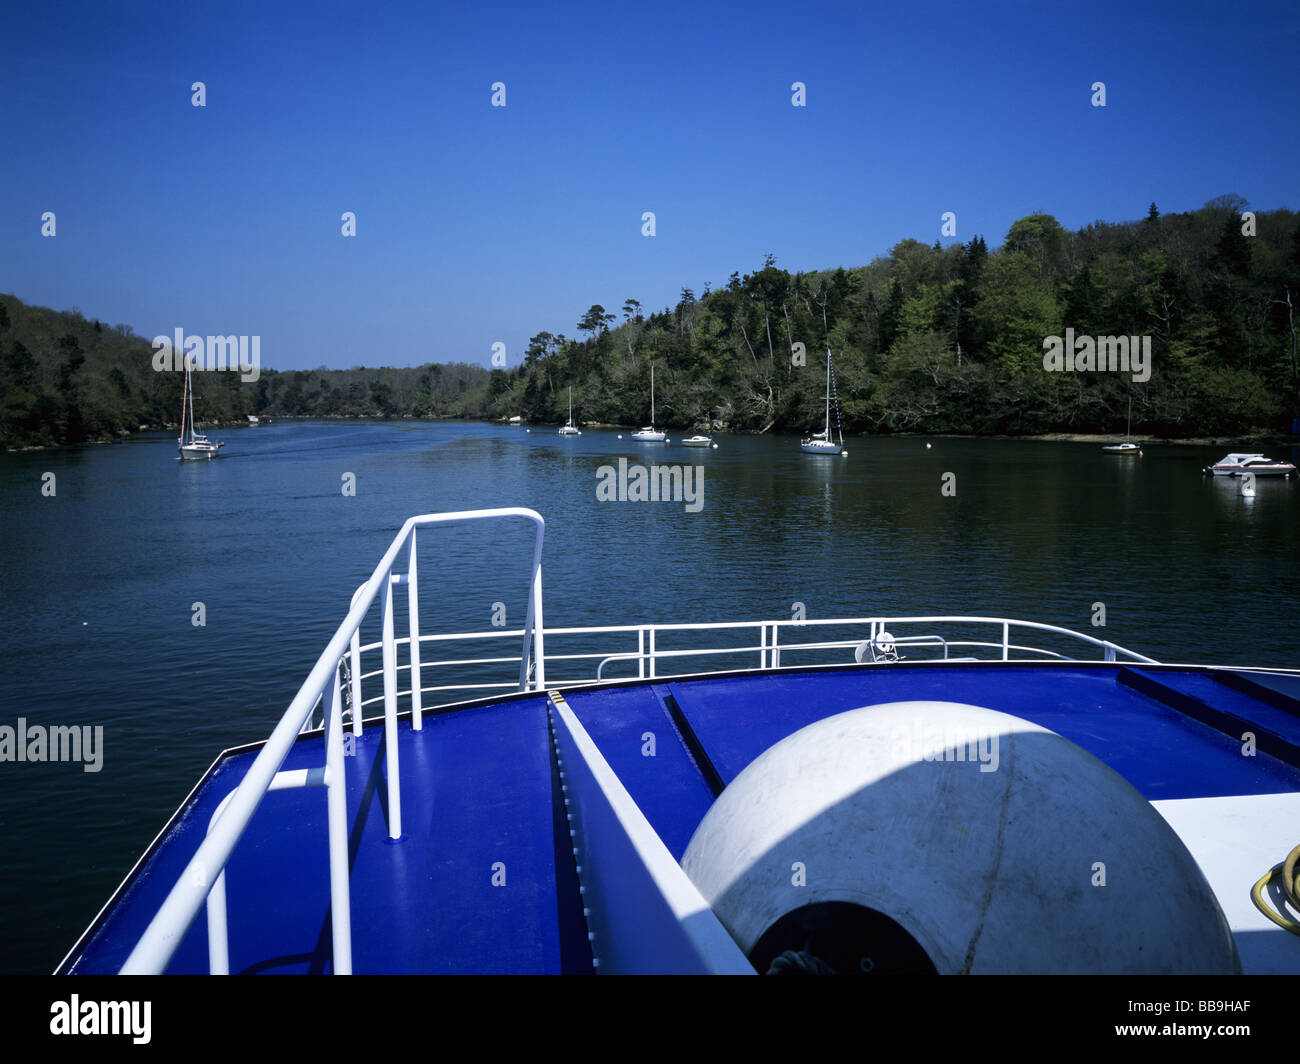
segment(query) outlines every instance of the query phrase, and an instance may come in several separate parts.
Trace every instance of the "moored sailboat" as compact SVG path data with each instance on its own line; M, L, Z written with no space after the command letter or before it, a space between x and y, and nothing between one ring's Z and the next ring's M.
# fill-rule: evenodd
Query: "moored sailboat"
M581 431L576 427L573 421L572 402L572 389L570 385L568 392L569 394L569 410L568 419L565 425L558 430L558 434L562 436L577 436L581 435Z
M224 441L215 443L208 440L207 436L196 432L194 426L193 403L190 362L186 359L181 426L181 435L178 439L178 452L181 460L210 459L216 457L220 448L225 446Z
M831 351L827 347L827 372L825 418L825 426L822 432L812 434L801 440L801 449L807 453L832 455L837 454L847 456L847 450L843 447L842 430L840 431L838 444L831 437L830 412L832 389L831 362ZM838 404L836 399L837 426L839 430Z
M666 433L654 429L654 367L652 361L651 366L651 416L650 425L632 434L632 439L643 442L667 442Z
M1128 412L1128 420L1126 429L1125 442L1103 446L1103 453L1121 456L1141 456L1140 446L1131 441L1131 415L1132 401L1130 396Z

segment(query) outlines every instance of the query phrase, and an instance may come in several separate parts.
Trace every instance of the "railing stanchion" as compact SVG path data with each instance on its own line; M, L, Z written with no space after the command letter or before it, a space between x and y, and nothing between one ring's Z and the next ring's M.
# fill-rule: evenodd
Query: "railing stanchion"
M772 668L780 668L779 628L779 622L773 620L772 625Z
M656 651L656 634L654 626L648 626L649 678L656 678L656 659L655 655Z
M532 636L533 651L536 664L534 690L546 690L542 588L539 545L538 561L533 575L532 590L533 609Z
M359 626L351 632L350 651L351 720L353 736L362 735L362 716L361 653L360 631ZM351 606L355 606L358 599L365 591L366 585L364 584L358 587L351 600Z
M350 922L350 898L346 798L346 779L344 761L339 675L336 668L332 683L326 687L325 697L327 818L331 905L333 972L339 975L352 975L352 960Z
M397 718L396 720L396 648L394 636L392 586L397 578L390 572L385 580L382 622L382 647L385 723L386 757L389 834L390 838L397 839L401 836L400 779Z
M1009 623L1004 621L1002 625L1002 660L1005 661L1009 660Z
M416 731L422 730L421 675L419 641L418 590L416 542L417 530L411 529L407 580L408 589L409 661L410 659L412 728Z
M646 631L643 626L638 628L638 679L645 679L645 652Z
M768 666L768 650L767 623L760 623L760 658L759 669L766 669Z
M206 909L209 949L209 975L229 975L229 953L225 872L223 868L218 874L207 897Z

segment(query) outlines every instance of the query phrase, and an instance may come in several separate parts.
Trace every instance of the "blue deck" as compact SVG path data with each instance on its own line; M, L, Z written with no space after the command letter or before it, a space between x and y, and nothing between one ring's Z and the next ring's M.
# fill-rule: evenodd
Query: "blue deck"
M571 708L674 857L679 858L717 791L769 746L814 720L861 706L922 699L967 702L1017 715L1058 732L1113 767L1150 800L1300 792L1300 706L1287 679L1230 686L1202 670L1073 664L990 663L977 665L892 665L641 682L566 692ZM388 840L382 721L369 724L347 760L354 968L358 972L590 972L591 957L549 738L546 696L536 695L427 715L420 733L400 723L403 838ZM265 797L227 867L232 972L329 972L331 950L324 790L275 791ZM81 973L116 972L201 841L216 805L239 783L257 751L249 748L223 756L61 970ZM200 914L174 957L169 972L207 972L207 931ZM299 740L282 768L291 770L321 763L320 734ZM1242 757L1241 722L1267 736L1273 751Z

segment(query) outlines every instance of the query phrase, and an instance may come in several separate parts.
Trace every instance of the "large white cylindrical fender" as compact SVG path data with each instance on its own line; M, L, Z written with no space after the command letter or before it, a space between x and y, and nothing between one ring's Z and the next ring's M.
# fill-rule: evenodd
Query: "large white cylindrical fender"
M750 960L762 936L798 910L852 912L844 903L885 915L905 931L941 973L1231 973L1240 967L1229 927L1198 865L1170 826L1128 782L1087 752L1050 730L1002 712L950 702L901 702L861 708L813 723L769 748L732 781L705 816L688 846L681 863Z

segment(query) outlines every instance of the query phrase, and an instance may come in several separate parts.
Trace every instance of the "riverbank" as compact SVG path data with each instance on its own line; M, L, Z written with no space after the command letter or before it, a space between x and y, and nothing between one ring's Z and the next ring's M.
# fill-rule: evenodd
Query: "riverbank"
M847 434L846 439L968 439L1087 443L1105 445L1119 441L1121 437L1115 434L1075 433L1047 433L1026 435L901 432L897 433ZM1223 446L1232 448L1260 446L1273 447L1300 446L1300 437L1257 431L1253 434L1175 437L1148 435L1132 435L1127 439L1142 446ZM243 420L204 420L206 430L254 429L268 427L277 422L318 421L411 421L475 423L509 426L507 421L433 416L423 417L407 414L386 418L381 415L280 415L254 426ZM7 447L4 453L13 454L60 450L79 446L121 443L142 431L178 431L179 425L168 423L141 426L135 431L121 430L115 435L102 435L74 444L54 444ZM582 421L581 428L636 431L635 426ZM714 434L746 436L766 435L752 432L713 429ZM515 427L552 427L553 422L514 422ZM694 429L669 428L668 431L686 432Z

